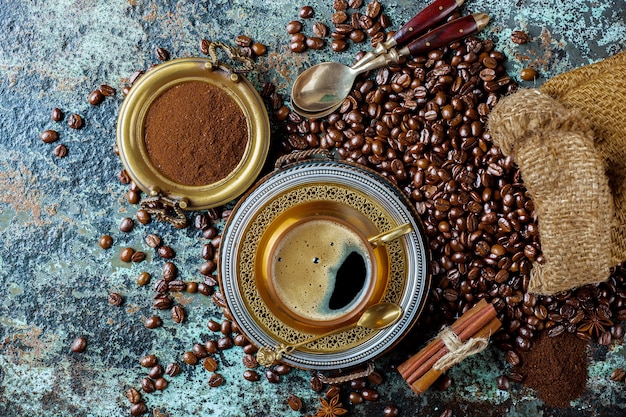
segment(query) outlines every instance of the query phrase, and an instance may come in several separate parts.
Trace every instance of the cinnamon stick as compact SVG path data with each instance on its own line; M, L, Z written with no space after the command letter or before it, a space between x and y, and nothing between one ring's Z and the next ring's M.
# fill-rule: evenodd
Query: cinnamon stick
M422 350L399 366L398 369L405 380L410 384L423 375L439 358L447 353L444 343L441 339L437 338L431 342ZM483 299L475 306L462 315L458 320L453 323L450 327L463 341L470 337L497 315L492 304L488 303Z
M412 389L415 393L420 394L424 392L442 375L443 371L441 370L437 370L431 367L428 371L423 374L422 376L412 383L410 385ZM470 337L479 338L488 338L501 327L501 321L497 318L493 318L488 324L479 330L476 334Z

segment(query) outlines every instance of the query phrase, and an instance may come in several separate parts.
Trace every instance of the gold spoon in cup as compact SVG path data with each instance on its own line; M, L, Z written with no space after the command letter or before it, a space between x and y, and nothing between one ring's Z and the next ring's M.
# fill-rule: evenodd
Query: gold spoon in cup
M269 366L282 359L283 354L289 354L299 347L314 341L328 336L346 331L355 327L362 327L374 330L380 330L388 327L395 323L402 315L402 308L394 303L382 302L371 306L363 312L357 323L352 324L321 334L315 336L300 342L292 344L282 344L273 348L265 346L260 348L256 355L258 363L263 366Z

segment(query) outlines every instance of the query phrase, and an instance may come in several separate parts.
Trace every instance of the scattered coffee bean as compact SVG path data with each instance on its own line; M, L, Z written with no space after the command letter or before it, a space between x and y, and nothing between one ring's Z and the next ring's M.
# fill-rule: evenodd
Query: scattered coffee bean
M329 35L328 34L328 28L324 23L320 22L316 22L313 26L312 30L315 37L320 38L324 38Z
M399 414L399 409L397 406L393 405L389 405L385 407L383 411L383 416L386 417L397 417Z
M155 54L158 60L162 61L166 61L170 59L170 55L169 51L161 47L156 47L155 52Z
M119 293L113 292L109 294L108 299L108 303L113 306L118 306L122 305L123 301L123 298Z
M106 84L102 84L100 87L100 90L104 96L114 96L116 92L116 90L112 87Z
M158 235L154 234L150 234L146 236L145 241L148 246L152 248L158 248L161 244L161 239Z
M247 368L255 368L259 365L255 356L251 354L245 354L242 358L243 365Z
M140 416L146 414L148 411L146 404L143 402L139 402L135 404L133 404L130 408L130 415L133 416Z
M177 323L181 323L185 321L185 312L183 308L179 305L177 304L172 307L171 312L172 319Z
M303 26L301 22L295 20L290 22L286 25L286 30L288 34L292 34L297 33L302 31Z
M155 299L154 297L153 306L154 308L160 310L164 310L169 309L172 305L173 302L171 298L164 296L159 295Z
M101 248L104 249L108 249L112 247L113 243L113 238L109 235L105 235L101 236L98 243Z
M316 392L321 392L323 388L323 384L321 380L318 375L316 375L316 374L312 376L310 383L311 389Z
M497 388L501 390L507 391L510 389L510 385L509 378L505 375L501 375L496 378Z
M267 46L261 43L257 42L256 42L252 44L251 49L255 56L262 56L266 54L267 52Z
M153 379L155 380L159 378L164 375L164 370L162 366L160 364L156 364L150 368L148 372L148 376Z
M314 11L313 7L307 5L302 7L299 12L299 16L304 19L308 19L313 17L314 15Z
M141 381L141 385L142 389L145 393L151 393L155 392L156 388L153 380L147 377L143 377Z
M218 373L214 373L209 377L208 381L208 385L211 387L216 387L220 386L224 383L224 379L222 375Z
M85 337L78 337L72 342L71 347L72 352L81 353L85 351L87 346L87 341Z
M625 382L626 376L626 371L621 368L617 368L611 373L610 378L612 381L621 382Z
M205 39L201 39L200 44L200 50L204 55L208 55L210 52L210 47L211 43L209 40Z
M355 391L351 391L349 395L349 400L351 404L356 405L363 403L364 400L361 394Z
M256 371L249 369L248 369L244 371L243 375L244 379L251 382L255 382L260 380L260 375Z
M524 44L528 42L529 42L530 38L528 34L524 32L519 30L516 30L512 32L511 37L511 41L516 44Z
M183 354L182 358L184 362L192 366L197 364L198 363L198 359L196 355L192 352L190 351L188 351Z
M217 341L217 346L219 350L226 350L232 348L234 345L232 338L228 336L220 337Z
M144 322L144 326L149 329L154 329L162 326L163 324L162 319L158 316L152 316L147 318Z
M171 377L174 377L180 374L181 370L181 368L179 364L175 362L174 362L167 364L165 371L166 374Z
M210 354L214 354L215 353L219 350L218 348L217 341L210 339L205 342L205 347L206 351Z
M197 291L201 294L207 296L208 296L212 295L214 290L213 289L212 287L207 285L204 283L198 283L197 286Z
M532 81L536 79L538 75L537 71L532 68L525 68L521 70L520 74L520 78L525 81Z
M279 374L275 372L271 369L267 369L265 372L266 379L271 383L275 384L280 382L281 380L281 378Z
M59 157L57 158L62 158L66 157L68 153L68 149L66 145L62 144L60 144L56 146L53 152L54 156Z
M206 357L203 362L203 368L210 372L214 372L216 371L218 367L218 362L217 364L216 360L211 357Z
M146 257L146 256L145 252L141 251L137 251L133 253L131 257L131 261L134 263L139 263L144 261Z
M135 224L133 219L129 217L126 217L121 220L119 225L119 229L121 232L128 233L132 231L134 227Z
M137 211L136 216L138 222L144 225L149 224L151 221L151 216L148 211L144 209L141 209Z
M194 282L187 282L186 285L185 291L189 293L196 293L198 290L198 283Z
M157 364L158 362L156 355L152 354L148 354L150 355L146 355L141 358L140 359L140 365L143 367L150 368Z
M55 142L59 139L59 135L57 131L49 129L44 131L40 133L40 140L44 142L45 143L51 143Z
M331 385L327 391L326 390L325 396L327 399L331 399L341 394L341 389L340 387L336 385Z
M450 409L445 409L440 416L441 417L453 417L453 411Z
M138 276L136 280L136 283L140 286L144 286L148 284L150 282L151 276L148 272L142 271Z
M88 102L92 105L97 105L101 103L104 99L104 95L99 89L95 89L97 90L92 91L88 97Z
M169 246L163 245L159 247L158 246L157 252L159 256L165 259L169 259L174 258L176 254L175 251Z
M287 401L288 406L294 411L298 411L302 410L303 406L303 403L301 399L297 396L293 394L289 394L286 401Z
M167 282L169 282L173 280L177 277L178 273L178 269L174 263L169 261L163 264L162 269L162 275L163 279Z
M364 400L369 401L378 401L379 397L379 393L375 390L370 388L366 388L361 391L361 394Z
M67 122L69 127L73 129L80 129L84 126L84 122L82 117L80 115L76 114L71 114L68 118Z
M51 115L52 120L56 122L64 120L63 119L64 115L61 109L54 107L56 108L53 108Z
M167 290L171 292L181 292L185 290L187 286L186 283L181 280L177 279L169 282L168 283Z
M127 390L126 394L126 398L128 399L131 404L136 404L140 402L141 400L141 395L138 390L132 387Z
M161 391L167 388L168 385L168 381L164 378L162 377L158 377L154 382L155 389Z

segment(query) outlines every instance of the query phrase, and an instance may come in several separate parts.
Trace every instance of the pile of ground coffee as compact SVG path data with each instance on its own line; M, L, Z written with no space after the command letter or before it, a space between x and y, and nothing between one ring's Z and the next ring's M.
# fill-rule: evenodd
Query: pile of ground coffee
M579 397L585 389L588 374L586 353L588 342L581 339L572 334L564 333L556 337L550 337L543 332L534 342L531 350L521 353L522 363L516 370L525 376L524 385L536 390L539 398L549 406L562 408L571 406L569 402Z
M227 92L213 85L199 81L181 83L167 90L151 104L146 115L144 141L150 160L163 175L180 184L190 186L200 186L214 183L224 178L235 169L242 159L248 140L249 133L246 118L241 108Z

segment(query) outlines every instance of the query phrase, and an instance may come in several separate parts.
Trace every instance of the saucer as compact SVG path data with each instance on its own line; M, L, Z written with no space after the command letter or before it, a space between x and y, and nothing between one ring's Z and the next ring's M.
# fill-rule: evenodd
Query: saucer
M296 343L337 328L356 323L361 314L371 305L381 302L395 303L403 309L403 315L395 324L385 329L376 331L355 326L347 331L322 338L283 356L282 362L301 368L323 370L351 367L375 358L394 346L411 327L423 309L430 282L428 271L428 251L421 222L404 195L392 183L367 168L343 162L315 160L299 162L269 175L260 181L237 203L224 229L220 251L220 285L230 311L242 331L252 343L260 347ZM332 308L328 301L336 291L337 283L330 282L339 271L331 265L332 274L325 273L315 262L335 255L344 262L348 253L361 253L361 260L348 266L347 278L358 271L364 279L342 286L337 298L347 297ZM412 231L384 245L373 247L367 243L367 238L406 223L412 225ZM357 248L346 252L345 247Z

